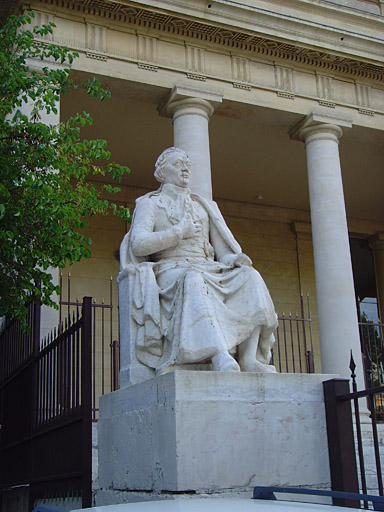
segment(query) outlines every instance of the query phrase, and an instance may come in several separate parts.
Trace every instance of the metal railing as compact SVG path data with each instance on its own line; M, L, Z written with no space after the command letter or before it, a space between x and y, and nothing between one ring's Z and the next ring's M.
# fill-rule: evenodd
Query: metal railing
M379 321L369 320L366 314L361 311L361 302L358 300L359 329L363 362L365 370L366 383L366 387L373 388L377 388L384 385L384 324ZM376 392L374 397L378 422L384 422L384 394Z
M91 357L92 336L91 298L86 296L79 307L75 317L63 325L42 341L40 337L40 306L30 303L28 315L33 327L27 337L22 333L17 322L10 322L0 337L0 351L7 363L3 365L0 381L0 421L1 427L0 450L0 493L16 486L26 486L29 496L29 510L32 510L35 499L51 496L60 497L70 495L82 496L83 506L91 506ZM12 343L20 348L12 348Z
M81 346L80 331L83 325L83 321L79 310L70 318L65 320L59 332L55 330L40 342L40 349L38 357L37 376L38 387L37 391L36 426L41 426L64 415L75 413L81 405L81 374L86 370L81 352Z
M359 321L359 327L361 343L363 353L371 360L372 382L374 387L384 385L384 370L383 366L384 360L384 324L379 322Z
M315 368L313 342L312 323L309 295L306 299L306 304L301 294L300 303L301 312L293 316L290 313L287 317L283 314L278 318L279 322L279 326L276 332L276 341L273 352L272 364L274 364L279 372L286 373L315 373Z
M40 309L36 310L37 306L31 302L28 307L27 316L27 324L29 327L29 332L22 332L20 326L20 321L13 319L5 322L0 337L1 341L0 346L0 383L4 381L11 375L24 363L33 356L34 346L34 340L36 339L37 333L40 334L40 316L35 316L40 314Z
M369 388L359 391L357 389L355 370L356 366L351 353L351 360L350 365L352 384L352 392L350 392L348 379L333 379L323 383L324 391L331 476L332 490L358 493L360 488L363 494L376 492L383 497L383 481L377 418L376 413L376 402L375 397L379 394L384 392L384 386L374 388L368 369L367 383ZM368 448L367 441L367 432L363 432L359 402L361 398L366 399L370 411L371 437L373 448L374 470L367 471L367 464L366 453ZM354 414L354 423L352 419L352 403ZM376 484L372 480L372 476L375 476ZM364 508L368 508L368 504L364 502ZM356 459L356 450L358 455L358 465ZM371 481L367 483L370 476Z
M108 281L105 279L105 288L107 300L103 297L98 303L94 298L92 304L92 417L93 421L97 421L99 412L98 402L100 396L115 390L119 389L120 353L119 331L118 320L118 308L113 303L114 288L116 285L111 277ZM62 330L63 323L72 316L77 314L81 304L78 298L73 296L71 278L71 274L70 273L65 277L61 273L60 280L60 286L61 292L59 300L59 322Z

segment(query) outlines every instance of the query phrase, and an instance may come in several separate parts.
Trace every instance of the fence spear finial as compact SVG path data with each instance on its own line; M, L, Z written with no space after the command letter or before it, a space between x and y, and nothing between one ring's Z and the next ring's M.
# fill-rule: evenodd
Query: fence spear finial
M353 356L353 353L351 348L350 354L351 352L350 359L350 363L349 367L351 371L352 386L355 391L356 389L356 376L355 372L356 366Z
M350 351L350 362L349 367L351 371L351 372L353 375L356 367L356 365L354 361L352 349Z

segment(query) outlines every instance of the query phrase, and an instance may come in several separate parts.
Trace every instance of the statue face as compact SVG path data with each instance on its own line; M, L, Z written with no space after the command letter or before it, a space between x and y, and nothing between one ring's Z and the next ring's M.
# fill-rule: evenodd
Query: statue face
M184 154L178 151L174 151L167 156L165 164L163 169L164 175L164 183L177 185L177 186L185 188L188 187L190 176L191 163L188 157Z

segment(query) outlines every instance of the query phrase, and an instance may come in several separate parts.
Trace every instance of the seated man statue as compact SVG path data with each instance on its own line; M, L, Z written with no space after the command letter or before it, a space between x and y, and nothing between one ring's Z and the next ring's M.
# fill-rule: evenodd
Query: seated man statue
M134 281L130 289L130 309L136 332L136 353L139 361L161 374L181 365L210 360L214 371L227 372L276 372L275 366L269 365L274 338L273 333L277 326L277 318L270 295L261 276L252 266L250 258L244 254L228 228L215 202L203 198L192 193L188 187L191 170L190 160L183 150L169 147L160 155L156 163L155 177L162 184L158 190L147 194L137 200L130 231L124 238L120 251L122 273L130 271ZM234 356L237 346L237 362Z

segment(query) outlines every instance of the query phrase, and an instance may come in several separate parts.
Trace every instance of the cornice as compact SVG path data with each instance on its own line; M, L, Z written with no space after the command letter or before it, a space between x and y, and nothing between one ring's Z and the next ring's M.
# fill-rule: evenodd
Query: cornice
M233 30L207 22L203 22L197 20L139 6L134 4L128 5L117 0L37 0L42 4L60 7L83 15L87 14L122 23L126 23L144 29L176 35L233 49L285 60L293 64L297 63L319 69L342 73L356 77L366 78L383 81L384 75L384 67L373 63L298 45L279 40L251 34L237 30Z

